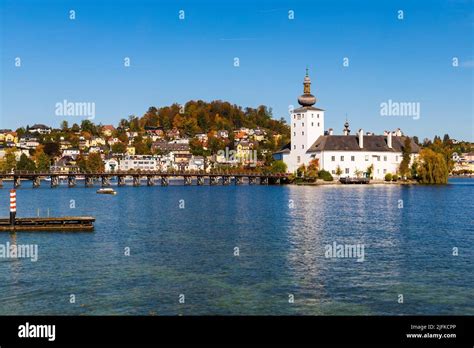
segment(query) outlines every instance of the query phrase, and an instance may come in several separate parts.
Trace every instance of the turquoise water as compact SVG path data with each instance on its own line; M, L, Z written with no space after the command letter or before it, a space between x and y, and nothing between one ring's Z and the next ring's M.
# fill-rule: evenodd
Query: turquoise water
M31 183L25 182L17 194L18 216L46 216L48 208L52 216L91 215L97 218L95 233L0 233L0 243L38 244L38 262L27 259L0 259L0 315L64 314L69 315L215 315L325 315L474 314L474 243L473 204L474 179L452 179L449 186L322 186L218 186L120 187L116 196L96 195L96 188L68 187L31 189ZM325 258L325 244L364 244L364 262L358 262L353 258ZM0 216L8 216L8 183L0 192ZM76 303L70 303L70 294L75 294ZM403 304L398 303L398 294L403 294ZM459 256L453 256L453 247L458 248ZM294 295L294 303L289 303L289 294ZM184 294L184 303L179 302L179 295ZM125 255L126 247L130 248L130 256ZM240 256L233 255L237 246Z

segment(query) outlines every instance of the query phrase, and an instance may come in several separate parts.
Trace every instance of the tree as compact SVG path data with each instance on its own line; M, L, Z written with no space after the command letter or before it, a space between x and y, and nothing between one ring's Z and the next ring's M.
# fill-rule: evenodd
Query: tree
M425 148L420 151L419 159L417 168L418 180L423 184L446 184L448 177L448 168L444 157L442 154L434 152L433 150Z
M87 167L88 171L93 172L103 172L104 170L104 164L101 157L99 153L90 153L87 160Z
M335 174L338 176L342 175L343 172L340 166L338 165L336 169Z
M409 166L411 158L411 139L407 136L404 141L404 145L402 149L402 160L399 167L399 172L402 177L407 177L410 173Z
M82 120L80 127L82 131L84 131L92 134L93 132L94 125L93 125L92 121L85 119L86 120Z
M54 142L48 142L44 144L44 152L50 157L55 157L59 155L60 153L60 147L58 143Z
M43 172L47 172L50 168L50 159L48 155L46 153L42 152L36 156L36 164L37 170Z
M67 132L69 130L69 126L67 121L65 120L64 119L61 123L60 127L63 132Z
M76 123L74 123L71 128L71 131L76 133L80 131L80 128L78 124Z
M287 171L287 165L281 160L275 160L271 165L271 172L274 173L286 173Z
M8 149L5 155L4 170L9 172L15 169L16 169L17 165L16 157L13 149Z
M28 157L24 152L20 157L20 159L17 164L17 169L20 170L35 171L36 169L36 167L34 161Z
M372 177L373 172L374 168L373 164L369 165L371 166L368 166L366 171L367 173L368 178L371 179Z
M126 153L127 149L127 146L122 142L117 142L112 145L111 149L113 153Z
M317 178L318 176L319 165L319 161L318 159L314 159L309 162L307 169L306 176L314 178Z

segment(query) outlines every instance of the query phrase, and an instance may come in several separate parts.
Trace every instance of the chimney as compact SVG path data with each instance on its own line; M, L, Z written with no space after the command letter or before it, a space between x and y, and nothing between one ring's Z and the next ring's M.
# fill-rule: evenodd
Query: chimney
M387 136L389 132L385 130L384 132L384 136Z
M328 133L330 134L328 135L333 135L333 130L334 129L330 128Z
M392 131L388 132L387 137L387 146L390 148L392 148L392 132L390 132Z
M402 132L401 132L400 128L397 128L396 132L395 130L395 135L398 136L402 136Z
M359 129L358 133L359 141L359 147L362 148L363 148L363 143L364 133L362 129Z

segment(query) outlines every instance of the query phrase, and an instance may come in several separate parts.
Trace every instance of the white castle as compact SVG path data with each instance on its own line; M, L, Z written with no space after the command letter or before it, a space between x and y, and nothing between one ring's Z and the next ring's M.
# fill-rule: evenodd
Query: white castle
M385 131L383 135L364 134L361 128L356 135L351 135L347 119L344 125L343 135L334 135L333 129L324 132L324 110L316 107L316 97L311 94L311 81L306 70L306 75L304 79L304 93L298 98L298 102L301 106L291 112L291 142L273 155L276 160L282 160L286 163L288 172L294 172L303 165L308 165L312 160L317 159L319 164L319 168L329 171L333 176L342 171L341 177L354 177L358 174L367 175L368 168L372 166L372 178L377 179L383 179L386 173L396 174L402 159L402 154L405 138L400 130L393 131ZM411 140L411 162L418 155L419 147Z

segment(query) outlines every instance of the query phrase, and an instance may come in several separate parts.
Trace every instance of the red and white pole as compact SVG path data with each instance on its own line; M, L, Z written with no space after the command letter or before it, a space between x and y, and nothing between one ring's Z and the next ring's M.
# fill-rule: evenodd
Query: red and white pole
M16 191L15 189L11 189L10 192L10 223L11 225L15 225L16 209Z

